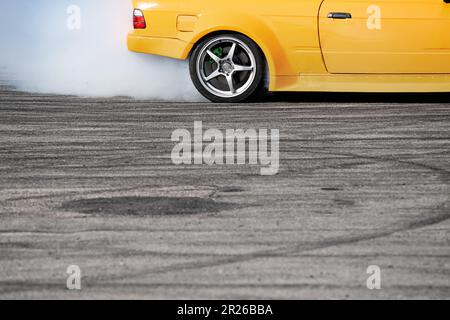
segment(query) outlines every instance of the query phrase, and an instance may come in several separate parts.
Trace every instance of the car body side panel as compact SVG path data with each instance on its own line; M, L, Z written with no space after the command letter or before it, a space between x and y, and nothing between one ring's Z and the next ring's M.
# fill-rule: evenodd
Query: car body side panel
M195 43L201 38L211 32L225 30L240 32L251 38L262 48L271 67L272 74L278 76L297 75L302 72L326 72L321 54L317 24L317 15L322 0L283 0L282 5L272 0L248 0L244 1L234 0L206 5L204 0L192 0L183 3L182 10L185 14L193 15L198 17L198 22L192 32L183 32L179 34L180 38L191 43Z
M134 7L142 10L146 19L148 28L143 30L133 30L128 37L128 47L132 51L166 56L179 59L186 59L200 39L214 32L239 32L254 40L261 48L266 57L269 68L271 91L336 91L359 92L450 92L450 75L426 74L377 74L330 74L326 68L320 40L319 19L328 24L333 22L324 19L324 14L331 10L345 9L345 6L327 7L339 0L303 0L230 0L226 2L207 2L203 0L133 0ZM349 52L346 48L339 47L338 37L346 28L335 30L327 28L324 35L325 46L336 45L324 55L334 70L342 70L347 65L356 69L358 60L340 59L338 54L331 56L330 52L337 53L341 50ZM365 47L358 47L359 43L351 43L356 52L363 52ZM368 0L352 0L344 3L357 4ZM320 7L324 4L322 14L319 18ZM346 23L342 21L335 21L335 24Z
M143 10L148 26L146 30L136 30L130 34L128 41L130 50L140 52L163 55L180 59L186 59L194 46L199 40L211 33L229 31L242 33L252 39L260 46L266 57L271 77L271 89L277 89L277 77L284 76L296 76L301 73L321 73L326 72L320 48L319 37L317 26L317 15L322 0L284 0L282 6L272 0L232 0L225 2L206 2L202 0L181 1L171 0L155 1L133 0L134 7ZM172 42L171 48L164 47ZM162 40L158 38L168 38L169 40Z

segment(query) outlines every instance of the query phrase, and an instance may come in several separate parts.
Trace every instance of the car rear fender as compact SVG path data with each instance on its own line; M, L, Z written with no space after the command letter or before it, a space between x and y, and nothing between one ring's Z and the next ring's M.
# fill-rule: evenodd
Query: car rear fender
M190 44L183 53L182 57L187 58L195 45L210 34L219 33L234 32L242 34L253 40L260 48L264 54L269 68L270 76L291 75L296 73L290 62L285 52L282 48L275 34L268 25L256 17L250 15L233 12L229 14L219 13L221 14L204 14L197 16L197 20L193 32L180 32L178 37Z

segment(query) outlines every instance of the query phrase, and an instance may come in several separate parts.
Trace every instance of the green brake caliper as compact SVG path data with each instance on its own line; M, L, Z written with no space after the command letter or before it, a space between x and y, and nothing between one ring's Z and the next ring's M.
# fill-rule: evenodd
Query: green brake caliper
M223 52L223 48L219 47L217 48L212 51L217 57L222 58ZM209 60L210 64L213 64L215 62L210 56Z

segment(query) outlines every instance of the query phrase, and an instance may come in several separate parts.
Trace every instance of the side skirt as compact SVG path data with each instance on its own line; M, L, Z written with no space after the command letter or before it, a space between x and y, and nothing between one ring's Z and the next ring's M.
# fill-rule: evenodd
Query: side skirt
M301 74L298 76L279 76L270 78L270 91L287 91L320 92L450 92L450 74L420 75L413 74L409 75L377 75L355 74Z

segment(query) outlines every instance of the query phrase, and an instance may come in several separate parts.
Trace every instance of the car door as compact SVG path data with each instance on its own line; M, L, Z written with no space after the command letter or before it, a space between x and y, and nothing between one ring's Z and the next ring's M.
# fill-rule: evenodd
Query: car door
M400 74L398 73L425 74L450 73L450 0L324 0L319 13L319 30L322 53L327 69L331 73Z

